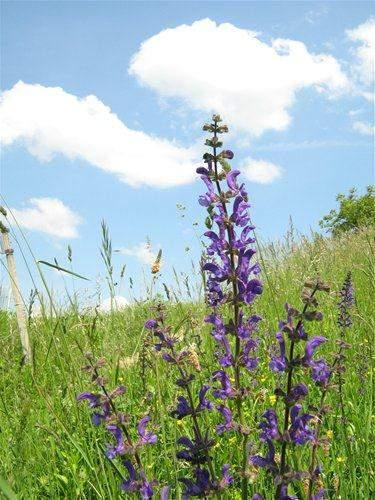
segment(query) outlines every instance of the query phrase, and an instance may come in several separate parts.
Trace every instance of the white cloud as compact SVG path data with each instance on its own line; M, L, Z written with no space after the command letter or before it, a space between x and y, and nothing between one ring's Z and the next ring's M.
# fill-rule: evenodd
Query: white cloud
M144 242L129 248L119 248L118 251L123 254L135 257L142 263L151 266L155 262L157 255L153 252L152 252L150 244L146 242Z
M78 227L83 221L81 217L67 206L58 198L31 198L29 201L30 207L21 209L12 208L11 212L20 226L30 230L36 230L58 238L68 239L78 237Z
M354 71L361 82L366 85L371 85L374 81L374 68L375 46L375 19L370 17L366 22L351 30L347 30L347 35L351 40L360 44L355 50L355 54L357 59L357 63L354 67Z
M66 92L61 88L27 84L20 81L11 89L3 93L0 103L0 116L2 127L0 139L5 146L18 142L24 143L30 153L42 161L50 161L55 154L62 154L71 159L81 159L107 172L114 174L122 181L132 186L147 185L155 187L167 187L189 183L194 180L196 154L193 148L183 148L170 141L148 135L141 131L131 130L106 106L95 95L79 98Z
M373 125L361 121L357 121L353 123L353 129L363 135L368 135L372 136L374 134L375 128Z
M347 88L348 81L336 59L329 55L310 53L304 43L287 39L276 39L269 44L262 41L257 33L239 28L229 23L217 24L209 19L204 19L189 25L181 25L172 29L167 29L146 40L132 59L129 70L141 83L152 88L163 97L179 97L190 107L207 112L215 111L223 114L227 122L239 130L257 136L268 129L285 130L291 122L289 111L299 90L313 86L319 91L325 91L331 96Z
M121 296L114 296L112 300L110 297L104 300L103 300L99 307L99 310L104 313L107 313L111 311L111 307L114 311L118 310L121 310L125 308L129 305L129 303L125 297Z
M252 182L263 184L269 184L276 180L282 175L283 169L279 166L270 162L262 160L256 160L252 158L247 158L243 163L243 172L246 177Z

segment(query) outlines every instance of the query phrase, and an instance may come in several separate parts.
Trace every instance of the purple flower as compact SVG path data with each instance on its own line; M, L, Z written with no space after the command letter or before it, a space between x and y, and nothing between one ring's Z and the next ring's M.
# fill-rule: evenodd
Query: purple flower
M320 359L315 361L311 361L310 364L312 374L311 375L313 380L318 384L320 384L325 385L328 381L329 380L331 375L331 371L328 366L326 362L322 359Z
M230 464L224 464L221 471L222 473L222 477L219 483L219 489L224 489L233 484L234 480L233 476L229 473L230 468Z
M227 249L228 245L228 244L225 239L225 231L224 227L220 227L219 229L220 233L218 236L214 231L209 231L204 233L205 236L211 239L211 244L207 247L207 251L208 255L220 254Z
M287 396L287 400L289 404L293 404L303 398L308 394L308 390L305 384L301 383L299 383L292 387L288 395Z
M177 397L178 403L176 409L171 412L172 416L178 419L181 419L188 415L192 414L193 409L191 407L187 400L184 396L179 396Z
M248 213L248 209L250 206L241 196L237 196L234 201L232 214L230 217L231 222L236 226L245 227L249 223L250 219Z
M142 475L142 481L139 490L140 495L142 500L147 500L152 498L153 496L153 488L151 483L147 481L143 474Z
M130 493L139 492L142 500L150 500L153 496L153 484L148 482L142 470L139 477L133 465L129 460L125 460L123 463L128 472L129 478L123 481L121 485L122 490Z
M98 426L107 419L110 414L110 408L109 401L102 395L89 392L83 392L76 397L77 401L87 400L89 408L101 408L103 412L94 411L91 416L91 420L94 426Z
M139 436L138 445L153 444L157 442L157 436L153 433L146 430L147 425L151 420L152 419L148 416L144 416L139 422L137 428L138 434Z
M213 381L218 381L221 385L221 389L215 389L213 392L214 397L217 398L224 399L232 397L236 394L232 387L228 376L223 370L219 370L214 372L212 377Z
M247 340L240 354L240 360L242 365L245 366L247 370L251 371L255 369L258 365L259 361L259 358L254 356L250 356L250 352L254 351L257 348L258 344L257 340L253 339L248 339L250 340Z
M213 403L206 398L205 396L208 391L211 387L207 385L203 385L199 393L199 403L196 409L197 413L206 409L208 410L212 410L213 408Z
M124 491L129 492L133 492L138 491L139 488L137 479L135 478L137 477L135 469L132 464L129 460L125 460L123 463L126 468L128 472L129 478L123 481L121 485L121 489Z
M280 500L297 500L299 499L295 496L292 496L288 495L288 484L282 484L280 492Z
M275 449L273 444L271 440L266 441L268 448L267 456L263 457L259 455L254 455L250 456L250 462L254 465L258 467L265 468L271 472L275 473L279 470L275 461Z
M233 425L232 416L231 410L227 407L223 405L218 405L216 408L223 417L224 419L224 423L216 425L216 429L218 434L222 434L226 431L229 431L233 429Z
M100 413L96 411L92 413L91 418L92 424L95 426L99 426L101 423L109 418L111 412L110 407L110 405L108 401L104 401L101 405L103 411L104 412Z
M228 186L232 191L237 192L238 192L239 188L236 182L236 179L239 174L240 176L240 171L236 170L232 170L226 175L226 179Z
M294 443L298 445L302 445L309 441L312 441L314 438L314 431L308 427L308 422L314 417L309 414L303 414L299 417L299 413L302 409L301 405L297 405L292 406L290 413L291 421L291 425L289 429L289 434L291 439Z
M225 335L223 336L220 342L224 350L224 354L220 355L218 359L221 366L224 367L232 366L234 362L234 358L231 352L231 347L229 342Z
M259 428L263 430L260 435L260 439L264 441L275 439L279 439L280 435L278 428L278 422L276 412L272 409L267 409L261 416L267 421L259 423Z
M176 362L175 358L173 356L166 352L163 352L162 355L162 357L164 360L165 361L172 364L175 364Z
M78 401L87 400L90 408L95 408L101 406L101 403L102 399L101 395L89 392L84 392L80 394L79 394L76 399Z
M239 315L239 320L237 330L237 334L240 339L245 340L249 338L257 329L258 328L258 324L261 320L262 318L261 317L257 315L253 315L245 322L243 322L243 314L242 311Z
M214 190L214 187L212 182L208 175L202 174L201 178L204 182L205 183L207 188L207 192L203 195L199 196L199 204L205 207L208 207L214 203L219 199Z
M114 459L118 455L122 455L128 451L129 451L129 446L125 445L121 429L115 425L109 425L105 428L115 437L116 442L115 446L110 445L107 449L106 455L110 460Z
M315 360L312 359L314 352L316 348L327 340L325 337L319 336L314 337L306 343L305 354L301 360L302 364L311 368L312 374L312 378L316 383L321 384L326 384L330 378L331 372L325 361L323 359Z
M312 359L312 357L316 348L327 340L325 337L320 336L316 336L309 340L306 344L305 350L305 354L302 360L303 364L309 365Z
M322 500L327 497L327 490L323 489L320 489L316 494L312 495L311 495L309 500Z
M182 500L186 500L191 497L206 497L210 491L214 489L214 486L210 478L209 472L205 469L197 468L194 473L195 477L195 481L187 478L181 478L180 481L185 485L185 489L182 496Z
M233 159L234 155L234 153L230 150L223 150L220 155L221 155L221 157L231 160Z
M210 447L215 443L206 437L201 439L196 438L194 441L187 437L184 436L178 439L177 443L184 446L185 448L179 451L178 451L176 455L178 459L182 459L192 463L196 465L202 464L207 462L208 458L208 451Z
M157 321L153 319L150 319L146 321L144 325L146 329L156 329L158 327L158 323Z
M280 351L280 355L272 358L269 364L270 369L275 372L282 372L286 370L287 366L287 360L286 355L285 342L283 334L281 332L277 332L276 334L276 338L279 344Z

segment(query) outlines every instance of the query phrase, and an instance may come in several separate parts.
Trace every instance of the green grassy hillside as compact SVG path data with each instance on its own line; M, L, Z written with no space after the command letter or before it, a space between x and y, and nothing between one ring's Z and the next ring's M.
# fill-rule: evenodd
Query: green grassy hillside
M174 442L183 431L188 432L189 422L173 420L168 414L175 401L176 391L170 366L166 366L147 345L147 335L142 325L149 316L148 305L136 305L113 315L81 316L73 312L54 318L37 317L29 322L34 354L33 368L20 366L21 355L14 318L3 312L0 317L0 474L4 491L11 488L20 499L62 498L116 498L120 496L117 476L102 451L109 438L103 429L92 427L86 406L77 404L75 398L78 393L91 388L87 375L80 370L84 362L82 352L90 351L107 359L106 373L111 387L121 382L128 388L122 403L134 421L148 411L157 425L158 443L144 450L149 477L156 477L161 484L169 484L173 487L172 499L180 496L178 478L183 473L184 465L176 461ZM337 335L337 294L348 270L352 270L357 304L353 312L354 324L346 339L352 345L347 354L344 393L347 421L342 420L336 391L327 398L331 409L324 430L331 443L320 458L323 465L323 480L332 498L353 499L370 499L372 494L371 456L374 442L371 438L374 325L375 244L373 231L365 231L332 240L316 236L297 245L289 244L273 245L262 252L264 291L254 308L264 319L260 329L262 360L246 410L247 423L254 431L250 439L257 443L257 420L266 407L273 404L274 375L269 372L266 359L286 301L298 307L301 303L299 297L305 279L319 275L331 285L331 293L320 298L324 321L313 326L311 332L324 334L329 340L326 351L331 351ZM216 368L209 331L202 321L205 311L204 303L181 303L168 305L170 323L184 335L184 340L202 352L202 368L196 378L203 380ZM228 449L236 464L236 438L229 435L219 439L216 449L218 454ZM266 490L269 479L251 470L251 481L257 483L257 490ZM230 490L230 498L240 498L240 491Z

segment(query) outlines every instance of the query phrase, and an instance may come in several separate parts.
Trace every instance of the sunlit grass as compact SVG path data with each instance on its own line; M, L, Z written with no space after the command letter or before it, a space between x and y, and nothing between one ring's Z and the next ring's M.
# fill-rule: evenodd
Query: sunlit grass
M183 472L184 465L175 460L175 441L180 434L188 431L188 423L170 418L169 412L175 401L176 391L171 370L152 351L148 353L144 379L140 376L145 334L143 323L149 316L148 304L138 304L110 315L79 314L76 307L57 316L40 316L30 320L30 333L34 355L33 367L21 367L21 353L14 318L3 311L0 315L0 475L21 499L57 498L119 498L119 479L103 455L103 448L108 438L103 430L91 426L87 409L75 402L76 395L91 385L80 368L84 363L81 351L89 351L108 360L106 372L111 386L122 383L128 388L121 404L135 421L147 412L158 425L159 443L144 450L148 477L156 477L161 484L170 484L173 490L172 499L180 496L178 478ZM344 396L349 421L344 430L339 410L337 394L333 392L327 400L332 408L323 432L331 438L331 448L319 456L323 466L323 480L332 498L353 499L369 499L374 490L371 462L373 458L372 405L375 259L374 233L368 230L332 240L314 236L297 245L290 241L262 249L264 292L256 304L256 312L264 318L261 327L261 363L252 397L248 400L245 411L248 425L255 430L251 440L257 442L256 422L266 407L273 404L274 377L267 368L268 349L274 337L278 320L284 316L283 306L286 301L298 307L300 303L299 295L305 279L319 275L333 287L331 294L321 299L321 307L325 315L324 323L313 326L313 332L324 334L330 341L326 347L328 353L338 335L337 322L337 294L348 270L352 270L356 296L356 306L353 313L354 323L347 340L351 344L346 365ZM195 344L202 353L202 370L196 377L204 381L215 368L209 329L202 321L205 311L204 303L185 301L168 305L169 322L184 333L186 342ZM237 448L236 438L230 435L220 438L216 447L218 462L236 462ZM267 491L268 477L255 475L250 478L254 491ZM230 490L228 498L240 498L240 491Z

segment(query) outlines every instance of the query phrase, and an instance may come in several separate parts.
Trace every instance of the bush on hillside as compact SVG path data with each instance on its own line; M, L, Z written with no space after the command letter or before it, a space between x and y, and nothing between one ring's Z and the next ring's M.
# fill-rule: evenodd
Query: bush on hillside
M335 235L345 232L355 230L361 227L368 227L374 225L375 221L375 185L368 185L365 195L358 196L355 188L351 188L348 195L342 194L338 194L336 199L339 203L339 210L331 210L329 214L323 217L319 224L323 228Z

